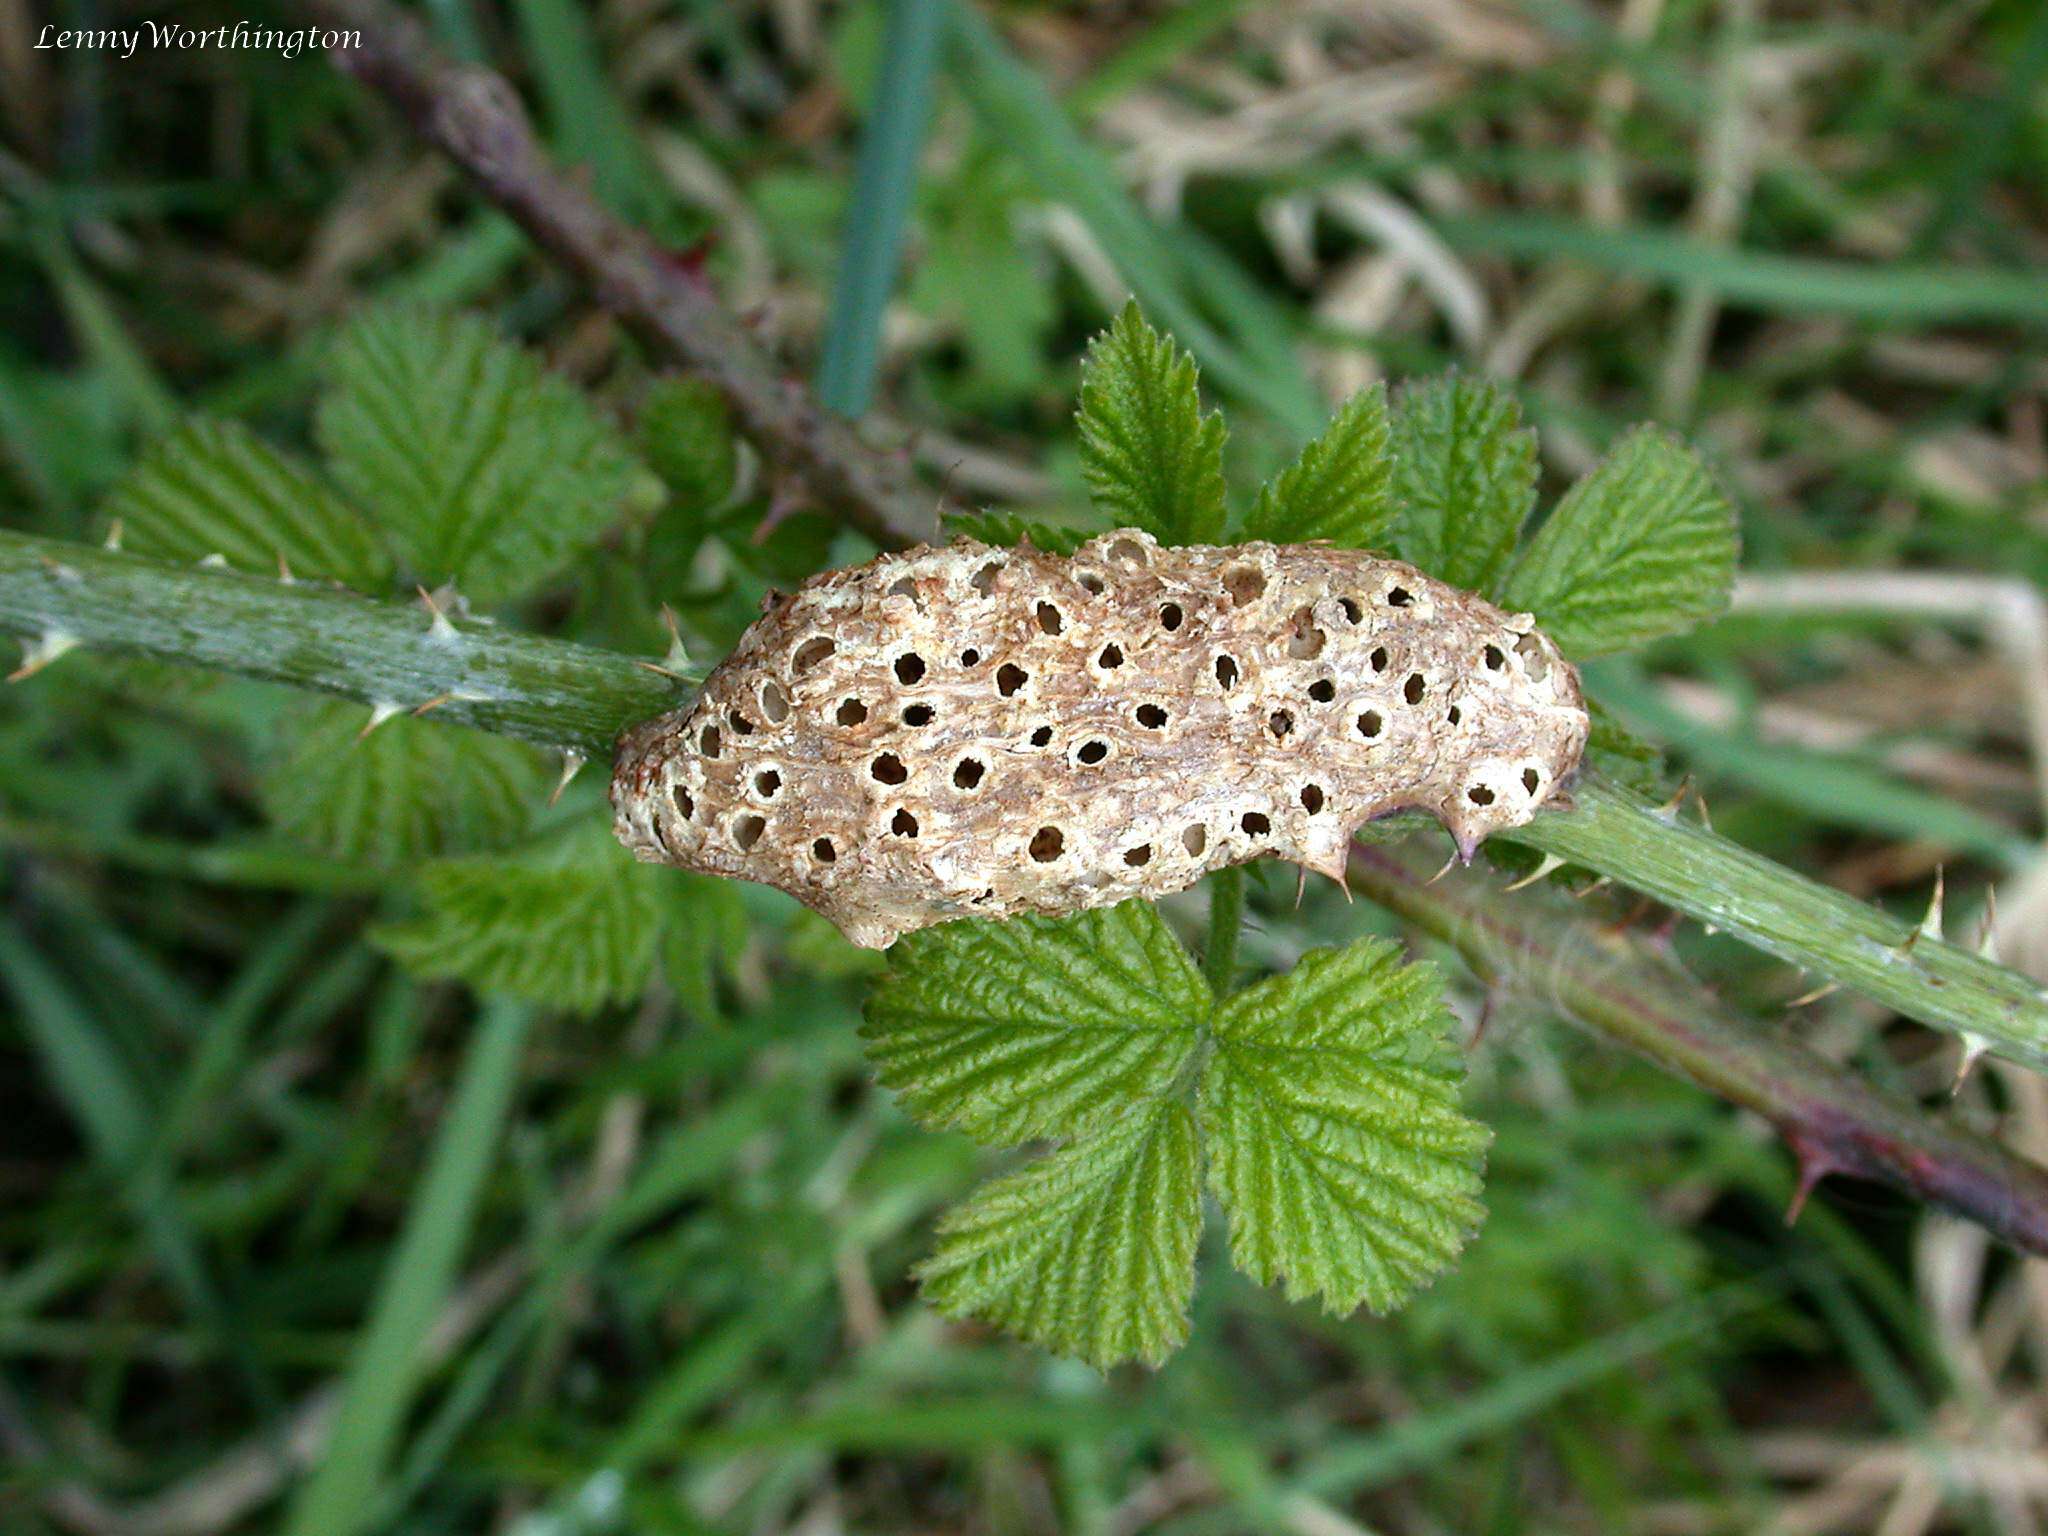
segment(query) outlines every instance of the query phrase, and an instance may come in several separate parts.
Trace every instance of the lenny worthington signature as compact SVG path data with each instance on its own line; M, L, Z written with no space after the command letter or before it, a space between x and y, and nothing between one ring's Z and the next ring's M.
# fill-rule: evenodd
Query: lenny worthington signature
M46 23L34 44L35 49L110 52L129 59L139 48L192 50L203 49L275 51L288 59L311 49L361 48L361 32L351 30L308 28L285 29L243 21L209 28L197 28L147 20L135 26L91 29L62 29Z

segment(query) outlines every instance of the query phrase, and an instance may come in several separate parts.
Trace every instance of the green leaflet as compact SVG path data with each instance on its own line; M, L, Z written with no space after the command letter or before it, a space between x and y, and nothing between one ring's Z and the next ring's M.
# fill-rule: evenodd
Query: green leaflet
M482 992L504 994L563 1009L585 1013L638 998L650 978L667 915L664 871L636 864L599 824L516 856L455 859L429 864L419 876L420 914L407 922L373 929L372 939L409 969L423 976L456 978Z
M365 706L323 701L298 712L289 747L263 770L259 787L266 813L282 835L340 858L392 866L434 855L503 846L524 834L547 791L548 777L539 751L522 743L409 716L391 718L364 735L372 713Z
M1414 385L1403 392L1394 416L1396 512L1390 552L1453 585L1491 595L1496 593L1536 499L1539 465L1536 433L1520 427L1520 409L1513 395L1490 380L1454 373Z
M1329 1311L1390 1311L1450 1264L1484 1215L1479 1197L1486 1130L1456 1109L1462 1062L1448 1040L1449 1017L1432 967L1401 965L1398 945L1369 938L1338 951L1311 951L1292 971L1236 994L1217 1012L1216 1053L1202 1084L1199 1115L1210 1146L1209 1184L1228 1213L1232 1253L1237 1266L1262 1283L1281 1281L1292 1300L1318 1294Z
M705 511L724 503L734 490L738 472L738 450L728 407L718 393L701 379L673 377L660 380L649 389L640 411L637 434L642 454L678 504L693 512Z
M1385 548L1393 516L1393 465L1391 433L1384 386L1376 384L1351 397L1318 438L1303 449L1296 462L1263 488L1242 529L1243 537L1284 543L1326 540L1351 548Z
M389 308L364 315L340 335L328 362L330 386L317 408L317 434L339 484L385 529L415 577L431 586L451 581L478 602L499 602L528 591L612 524L639 483L640 468L618 435L602 421L575 387L475 318Z
M218 555L238 569L264 575L279 575L281 561L294 577L331 580L368 592L388 585L392 561L371 527L329 489L308 466L274 448L239 423L197 417L153 445L111 493L103 509L109 522L119 522L125 549L178 564Z
M1202 415L1195 363L1168 338L1151 329L1131 303L1092 344L1084 362L1078 416L1082 470L1094 500L1115 526L1137 526L1169 544L1213 543L1222 539L1226 518L1222 457L1226 429L1219 414Z
M1068 556L1099 531L1051 524L1004 513L982 511L953 514L944 519L947 535L969 537L991 545L1010 548L1026 541L1041 552Z
M660 949L662 968L682 1013L703 1023L719 1018L717 981L729 973L747 944L748 926L744 903L733 881L671 870L661 882L664 928Z
M929 1299L948 1315L980 1315L1041 1346L1104 1366L1135 1358L1157 1366L1186 1339L1200 1229L1200 1153L1193 1116L1181 1103L1154 1099L1109 1122L1102 1130L988 1184L941 1219L936 1254L918 1270Z
M869 998L862 1034L882 1082L899 1094L909 1112L927 1126L957 1128L995 1146L1078 1132L1168 1088L1187 1062L1210 1001L1207 985L1154 908L1141 900L1061 919L1028 916L1001 923L951 924L907 936L891 950L891 976Z
M1502 600L1506 607L1530 610L1566 653L1581 658L1633 646L1689 627L1725 608L1739 548L1734 512L1695 453L1680 441L1654 428L1640 427L1629 433L1598 467L1572 487L1534 536L1507 581Z
M934 1304L952 1314L972 1313L1103 1368L1134 1357L1155 1363L1184 1338L1199 1227L1201 1163L1228 1213L1236 1263L1261 1281L1285 1280L1290 1297L1319 1294L1332 1309L1390 1308L1450 1264L1477 1223L1483 1129L1457 1112L1461 1070L1433 969L1400 964L1398 947L1382 939L1308 955L1295 970L1215 1004L1202 976L1151 906L1136 901L1074 917L944 925L900 941L869 1003L865 1035L881 1076L922 1124L960 1128L991 1144L1063 1137L1050 1154L988 1185L940 1223L935 1254L921 1271Z

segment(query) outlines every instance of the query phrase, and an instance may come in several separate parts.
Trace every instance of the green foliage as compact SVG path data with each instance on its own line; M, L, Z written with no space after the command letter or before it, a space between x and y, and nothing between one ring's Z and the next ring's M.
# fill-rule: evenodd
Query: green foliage
M1396 944L1368 938L1341 950L1310 952L1292 971L1239 992L1219 1009L1214 1026L1216 1053L1203 1082L1200 1113L1211 1143L1210 1184L1228 1212L1232 1252L1238 1266L1263 1283L1281 1280L1290 1299L1319 1294L1329 1311L1390 1311L1451 1263L1484 1214L1478 1199L1486 1132L1456 1109L1462 1061L1448 1037L1449 1017L1433 967L1401 965Z
M985 1186L939 1223L937 1252L919 1271L929 1299L949 1315L980 1315L1039 1345L1105 1365L1135 1358L1156 1366L1185 1341L1202 1218L1200 1200L1201 1155L1195 1121L1185 1104L1157 1098L1133 1105L1101 1129Z
M580 1013L637 998L647 985L664 929L663 872L636 864L603 828L590 827L515 856L444 860L425 867L419 879L420 914L404 923L381 926L373 940L417 975L456 978L484 993L500 993Z
M1627 648L1690 627L1724 609L1739 550L1734 512L1693 450L1664 432L1645 426L1629 433L1598 467L1572 487L1533 538L1507 581L1503 599L1507 606L1530 610L1566 652L1581 657Z
M664 929L660 947L661 969L684 1014L706 1022L719 1016L717 984L720 977L729 973L747 944L749 926L745 908L736 883L709 876L673 872L657 879L662 895ZM628 878L643 879L646 873L637 867Z
M947 535L969 537L991 545L1010 547L1026 542L1044 552L1059 555L1071 554L1094 535L1095 530L1056 525L1003 513L983 511L951 514L944 520Z
M1385 386L1376 384L1354 396L1296 462L1262 490L1242 530L1245 537L1282 542L1325 540L1353 548L1385 548L1393 515L1393 459Z
M1208 987L1151 905L1131 902L1062 919L1028 916L1006 922L947 925L906 936L891 952L892 982L871 997L863 1034L881 1079L924 1124L960 1129L989 1144L1009 1145L1040 1137L1071 1135L1169 1088L1191 1053L1210 1002Z
M1168 338L1153 330L1131 303L1093 343L1084 362L1078 419L1083 473L1095 501L1116 525L1140 527L1167 544L1209 543L1222 539L1226 516L1222 456L1226 431L1220 415L1201 413L1196 364Z
M401 714L365 732L373 715L366 707L337 701L315 703L296 713L283 750L262 771L259 788L265 810L277 830L294 841L342 859L396 867L424 857L503 846L524 834L547 791L548 778L539 751L521 743Z
M308 466L274 448L240 424L198 417L153 445L111 494L103 508L108 519L121 525L123 548L179 564L219 555L237 569L267 575L279 574L280 560L295 577L333 580L368 592L382 588L391 577L390 557L369 525L335 495Z
M529 590L602 534L637 490L639 469L629 450L572 385L475 318L401 308L368 311L339 337L329 359L330 387L316 415L318 435L340 485L384 528L415 577L431 586L450 581L479 602L499 602Z
M649 389L637 420L641 453L678 504L693 511L707 510L725 502L734 490L738 473L738 448L727 405L715 389L701 379L674 377L661 379Z
M1391 1308L1450 1263L1479 1219L1479 1163L1486 1132L1456 1111L1460 1066L1434 970L1400 965L1395 945L1381 939L1308 955L1294 971L1218 1002L1153 907L1133 902L1068 918L949 924L900 942L869 1001L864 1035L881 1075L921 1124L958 1128L997 1146L1056 1137L1057 1150L990 1185L940 1224L937 1252L922 1270L934 1305L998 1322L1041 1344L1105 1367L1133 1358L1156 1362L1184 1338L1200 1212L1199 1171L1206 1156L1212 1187L1229 1212L1234 1257L1260 1281L1284 1278L1290 1295L1320 1294L1331 1309Z
M1536 433L1519 427L1520 410L1513 395L1491 380L1453 373L1406 388L1395 413L1395 492L1399 507L1389 548L1394 554L1453 585L1488 594L1496 592L1536 498L1539 467Z

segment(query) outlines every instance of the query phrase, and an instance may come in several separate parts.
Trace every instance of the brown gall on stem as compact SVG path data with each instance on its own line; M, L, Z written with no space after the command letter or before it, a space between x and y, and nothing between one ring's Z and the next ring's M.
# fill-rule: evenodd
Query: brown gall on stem
M902 933L959 917L1064 912L1183 890L1209 871L1272 853L1341 880L1354 829L1374 818L1413 808L1438 817L1466 860L1488 834L1527 823L1577 769L1589 726L1576 673L1526 614L1510 614L1395 561L1319 546L1160 547L1145 533L1123 529L1094 539L1069 558L964 541L903 552L814 578L755 622L689 709L650 720L622 737L612 789L618 836L640 859L773 884L814 908L861 946L884 947Z

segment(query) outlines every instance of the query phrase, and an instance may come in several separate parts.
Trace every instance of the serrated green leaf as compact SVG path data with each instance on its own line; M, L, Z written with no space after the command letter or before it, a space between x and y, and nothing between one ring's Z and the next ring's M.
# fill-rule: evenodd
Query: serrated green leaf
M748 926L744 904L733 881L678 872L670 876L663 894L664 928L661 945L662 967L684 1015L702 1021L718 1018L717 981L723 975L728 975L747 943Z
M958 1128L993 1146L1078 1133L1173 1084L1194 1048L1198 1026L1211 1006L1207 984L1153 906L1137 900L1064 918L1025 916L1008 921L951 923L909 935L890 950L890 973L869 997L862 1034L882 1082L898 1094L909 1113L927 1126Z
M388 586L392 560L370 525L342 501L306 465L276 449L238 423L198 417L152 445L110 495L103 508L108 521L119 523L125 550L174 563L194 563L217 554L237 569L264 575L278 575L280 558L295 577L333 580L367 592Z
M499 602L527 591L596 539L616 519L639 478L639 468L624 443L572 385L477 319L406 309L370 311L341 334L328 361L329 388L317 408L317 435L342 488L384 527L416 577L432 586L450 580L478 602Z
M275 828L292 840L341 858L393 866L421 858L501 846L523 835L546 794L548 779L539 751L522 743L406 715L391 719L364 736L371 712L364 706L323 700L286 724L288 745L262 772L259 794Z
M479 991L518 997L552 1007L584 1013L639 997L651 974L665 919L661 870L636 864L603 828L596 827L522 855L443 860L424 867L419 880L421 912L408 922L374 928L370 937L408 969L424 977L459 979Z
M1012 547L1026 541L1042 552L1062 556L1071 554L1100 531L1056 525L1011 514L984 511L950 514L944 521L948 536L971 538L993 546Z
M936 1252L919 1270L926 1296L944 1313L982 1317L1050 1350L1079 1357L1102 1369L1135 1358L1157 1365L1185 1340L1200 1226L1200 1156L1193 1117L1178 1101L1156 1099L1134 1105L1093 1134L987 1185L940 1220Z
M651 386L639 412L638 441L646 460L680 506L691 511L703 511L721 505L733 492L738 473L738 450L728 408L722 396L701 379L669 377Z
M1242 530L1243 537L1285 543L1325 540L1349 548L1385 549L1393 519L1393 454L1385 386L1375 384L1353 396L1314 442L1305 447L1295 463L1263 488Z
M1536 498L1539 468L1537 434L1520 426L1520 407L1513 395L1493 381L1455 373L1404 390L1394 415L1396 513L1391 538L1391 553L1454 586L1491 595L1497 590Z
M1201 1087L1199 1110L1207 1140L1210 1184L1227 1212L1235 1264L1261 1283L1282 1282L1290 1299L1319 1296L1329 1311L1389 1311L1450 1265L1484 1213L1478 1199L1486 1131L1456 1107L1463 1063L1449 1039L1450 1020L1433 967L1402 964L1397 945L1374 937L1339 950L1311 951L1293 970L1235 994L1217 1012L1215 1048Z
M1634 733L1596 700L1588 700L1590 727L1585 750L1586 762L1611 781L1643 794L1656 794L1663 788L1667 773L1665 755L1659 747Z
M1090 347L1083 368L1078 419L1082 472L1096 503L1115 526L1137 526L1168 544L1213 543L1222 539L1226 519L1222 453L1226 430L1220 415L1201 413L1196 364L1169 339L1152 329L1130 303Z
M1562 649L1577 659L1626 648L1688 628L1726 608L1739 549L1734 512L1694 450L1660 430L1643 426L1630 433L1597 468L1574 485L1537 532L1507 581L1502 603L1532 612Z

